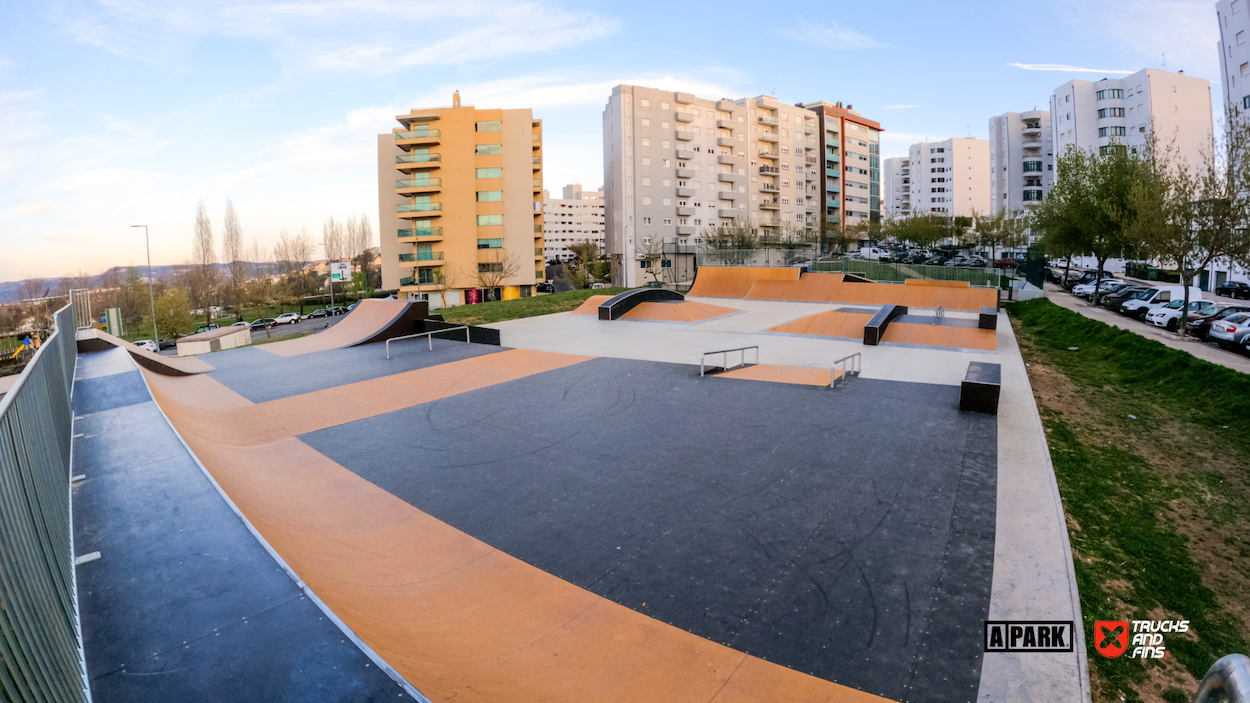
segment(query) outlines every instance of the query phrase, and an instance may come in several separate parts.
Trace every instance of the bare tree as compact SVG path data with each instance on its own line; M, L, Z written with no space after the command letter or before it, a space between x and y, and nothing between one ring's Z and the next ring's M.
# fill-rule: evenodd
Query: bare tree
M646 275L650 276L653 282L658 282L662 273L663 247L657 236L642 237L636 249L638 260L645 262L644 270Z
M192 245L192 263L197 267L190 286L191 301L194 306L203 309L208 322L211 322L212 316L211 306L213 289L217 278L215 246L211 223L202 200L197 206Z
M230 267L230 288L229 301L236 309L237 320L242 320L242 307L243 287L248 277L248 263L244 261L245 253L245 246L241 226L231 201L228 198L225 215L222 248L223 257Z
M48 290L43 279L35 278L22 281L19 285L18 290L19 300L28 301L43 297L47 294Z
M492 260L485 261L479 260L476 267L471 276L481 288L486 289L487 300L493 300L495 289L502 287L506 281L518 275L521 269L520 259L515 255L502 256L498 249L492 251Z
M348 258L346 229L343 223L338 223L332 215L323 222L323 234L322 243L327 262L333 262Z
M249 273L250 278L255 278L269 273L267 265L270 259L266 251L261 245L259 239L254 237L248 251L247 258L251 265L251 269Z

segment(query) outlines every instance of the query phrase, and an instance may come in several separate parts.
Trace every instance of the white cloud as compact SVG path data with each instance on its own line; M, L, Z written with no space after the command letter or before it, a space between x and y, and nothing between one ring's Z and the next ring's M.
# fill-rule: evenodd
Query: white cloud
M1066 72L1089 73L1112 74L1130 74L1136 72L1131 70L1100 69L1079 67L1059 64L1036 64L1010 63L1007 65L1031 71L1047 71Z
M835 22L831 22L827 25L815 25L805 22L798 28L788 28L775 30L777 34L794 40L824 48L838 50L872 48L882 46L876 40L868 36L842 27Z
M43 201L12 207L7 209L4 214L7 216L22 216L42 213L52 211L55 204L49 201Z
M888 105L882 106L882 109L890 110L903 109L907 109L919 107L919 105L915 104L896 104L892 105Z

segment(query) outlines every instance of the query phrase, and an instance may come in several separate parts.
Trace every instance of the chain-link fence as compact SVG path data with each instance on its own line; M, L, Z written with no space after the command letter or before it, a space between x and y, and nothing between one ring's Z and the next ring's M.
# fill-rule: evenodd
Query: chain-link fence
M81 702L87 700L83 662L78 637L69 513L70 449L73 416L70 400L76 354L75 313L73 302L55 313L56 331L40 347L10 391L0 399L0 632L0 692L5 702Z

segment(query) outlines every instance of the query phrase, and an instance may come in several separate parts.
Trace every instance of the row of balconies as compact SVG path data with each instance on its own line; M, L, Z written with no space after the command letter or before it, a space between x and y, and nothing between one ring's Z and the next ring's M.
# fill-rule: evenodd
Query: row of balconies
M413 262L436 262L444 260L444 252L440 251L422 251L414 253L403 253L399 254L399 261L404 263Z
M426 228L398 229L398 237L401 239L408 238L441 239L443 235L443 227L428 227Z

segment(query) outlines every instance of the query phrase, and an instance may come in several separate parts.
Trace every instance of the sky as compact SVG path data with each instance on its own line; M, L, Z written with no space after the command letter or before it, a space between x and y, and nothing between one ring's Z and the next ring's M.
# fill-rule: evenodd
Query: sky
M629 83L693 93L711 99L772 95L785 102L842 101L883 126L883 156L904 155L911 142L986 134L989 117L1044 107L1052 90L1072 78L1092 80L1163 66L1210 80L1219 115L1218 32L1213 0L1140 0L1129 6L1108 0L1055 0L1045 3L802 0L778 7L749 3L593 2L462 0L437 4L392 0L6 0L0 4L0 281L60 276L146 262L143 233L129 225L149 224L153 264L177 264L189 259L196 206L203 201L219 238L227 200L236 208L246 239L270 250L280 231L306 228L318 241L324 219L367 214L378 236L376 136L398 126L393 117L414 108L449 105L454 90L477 107L530 108L544 121L545 187L556 196L568 182L595 189L603 182L601 112L614 84Z

